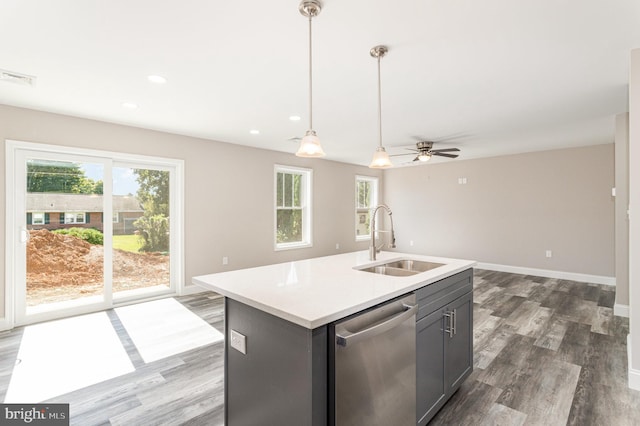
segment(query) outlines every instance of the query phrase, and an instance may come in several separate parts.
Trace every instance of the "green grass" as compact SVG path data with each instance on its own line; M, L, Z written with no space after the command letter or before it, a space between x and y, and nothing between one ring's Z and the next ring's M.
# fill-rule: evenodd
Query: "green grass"
M136 253L139 253L139 250L142 245L140 239L139 235L113 235L113 248Z

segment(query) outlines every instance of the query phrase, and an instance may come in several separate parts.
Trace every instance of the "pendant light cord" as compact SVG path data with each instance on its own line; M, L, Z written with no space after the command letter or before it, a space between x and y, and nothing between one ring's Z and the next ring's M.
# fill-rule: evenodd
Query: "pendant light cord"
M313 131L313 122L312 103L313 105L312 99L313 95L312 94L312 13L309 13L309 112L310 116L309 121L309 129Z
M381 99L381 81L380 62L381 58L379 54L377 58L378 66L378 113L379 135L379 147L382 148L382 132Z

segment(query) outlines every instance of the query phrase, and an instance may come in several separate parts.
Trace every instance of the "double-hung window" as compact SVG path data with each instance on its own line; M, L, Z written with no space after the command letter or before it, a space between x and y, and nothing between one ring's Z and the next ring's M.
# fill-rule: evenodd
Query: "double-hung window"
M312 246L311 233L311 202L312 170L308 169L275 165L275 250L305 247Z
M82 224L86 223L85 218L86 217L84 212L65 212L64 215L64 223L67 224Z
M370 221L371 209L377 205L378 201L378 178L374 177L360 176L356 176L355 191L355 219L356 241L370 239Z
M32 215L32 219L31 224L36 225L44 225L45 223L45 213L41 212L33 212Z

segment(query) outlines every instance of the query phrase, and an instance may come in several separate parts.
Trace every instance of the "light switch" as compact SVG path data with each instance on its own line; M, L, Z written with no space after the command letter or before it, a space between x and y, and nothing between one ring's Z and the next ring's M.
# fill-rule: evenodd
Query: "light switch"
M231 330L231 347L246 355L246 336L234 330Z

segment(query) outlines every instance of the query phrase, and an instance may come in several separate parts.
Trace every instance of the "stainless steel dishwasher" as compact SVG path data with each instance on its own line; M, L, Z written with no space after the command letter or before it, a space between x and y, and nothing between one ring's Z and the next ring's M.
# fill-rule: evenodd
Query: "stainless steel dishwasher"
M333 398L330 402L333 424L338 426L357 425L403 426L407 425L416 426L416 310L415 295L410 295L387 303L333 324L332 329L334 340L331 361L334 373L332 379Z

